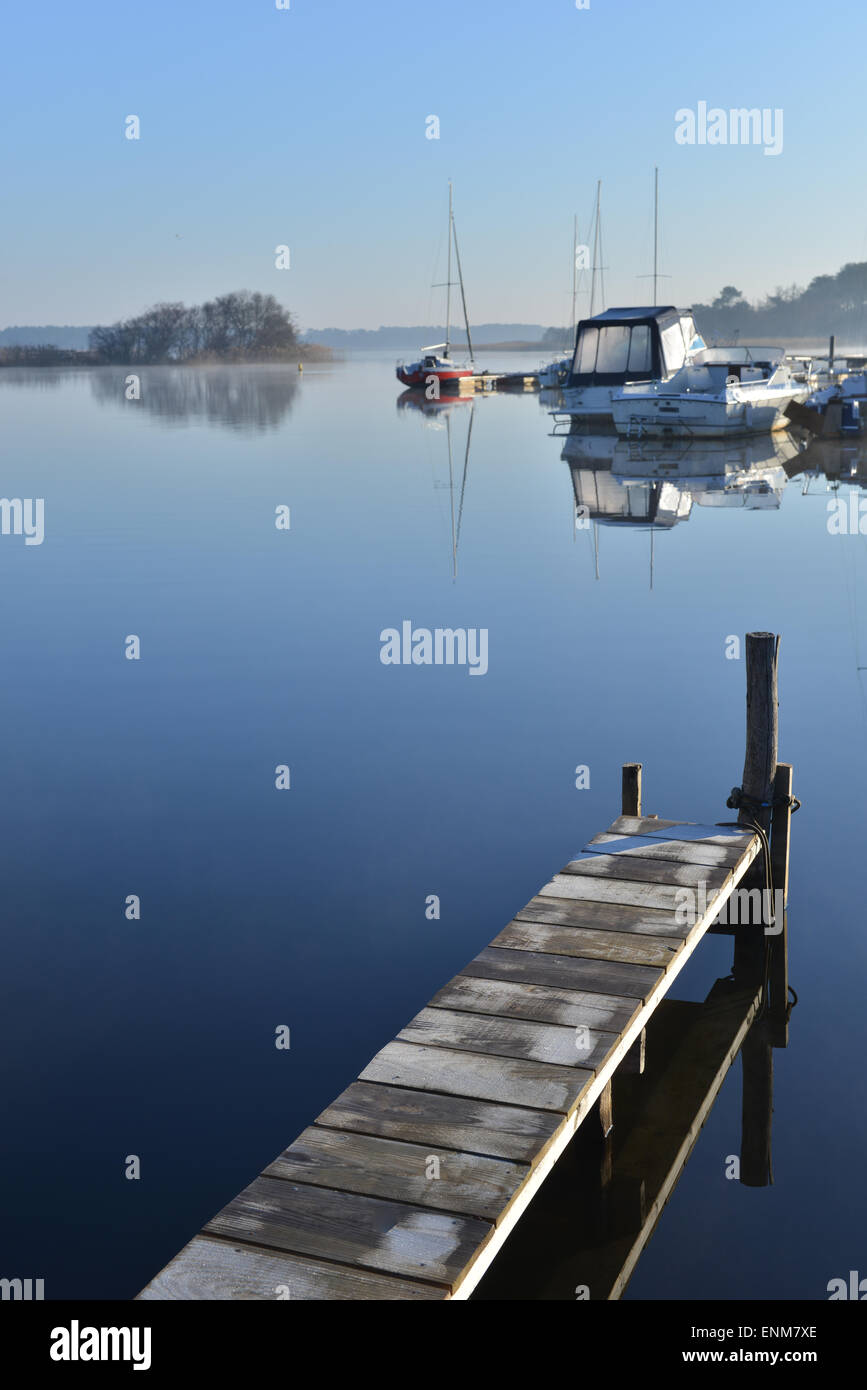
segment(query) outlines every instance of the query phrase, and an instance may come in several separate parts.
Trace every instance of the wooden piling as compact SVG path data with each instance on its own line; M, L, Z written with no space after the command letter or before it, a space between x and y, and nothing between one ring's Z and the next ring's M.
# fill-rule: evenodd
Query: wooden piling
M753 1025L742 1046L742 1126L740 1180L743 1185L762 1188L771 1182L771 1144L773 1101L773 1053L766 1029L760 1021Z
M742 786L743 795L760 804L760 810L740 807L739 823L744 826L754 820L766 830L770 824L770 806L777 765L778 735L778 698L777 681L779 637L767 632L755 632L746 634L747 719L745 759Z
M625 763L622 768L622 814L637 817L642 816L642 763Z

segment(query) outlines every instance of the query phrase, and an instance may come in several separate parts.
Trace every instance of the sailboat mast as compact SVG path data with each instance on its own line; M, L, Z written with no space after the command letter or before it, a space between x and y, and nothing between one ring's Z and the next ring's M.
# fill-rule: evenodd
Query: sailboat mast
M449 180L449 211L448 244L447 279L446 286L447 290L446 309L445 350L445 357L449 358L450 320L451 261L453 228L453 193L452 182Z
M590 317L594 317L597 272L598 268L598 253L600 229L600 215L601 179L597 183L596 210L594 232L594 240L593 261L591 281Z
M576 214L573 219L573 243L572 266L572 298L570 343L574 347L576 328L577 273L578 237L578 220Z
M653 302L654 308L657 304L658 266L658 167L655 167L654 190L654 252L653 275Z
M471 338L462 272L456 228L452 219L455 254L458 272L461 297L470 362L474 363L474 356Z

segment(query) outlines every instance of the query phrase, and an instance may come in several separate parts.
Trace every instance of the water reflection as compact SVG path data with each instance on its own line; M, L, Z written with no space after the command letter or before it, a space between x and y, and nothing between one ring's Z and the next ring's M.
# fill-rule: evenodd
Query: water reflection
M607 1301L621 1299L678 1183L737 1055L741 1062L741 1131L739 1153L726 1155L725 1178L756 1189L772 1185L773 1051L787 1048L793 1002L787 976L788 922L784 911L781 932L762 941L755 928L717 929L735 937L732 974L717 980L702 1003L666 997L649 1020L641 1068L619 1068L613 1079L610 1107L587 1118L472 1296L475 1301L513 1299Z
M131 368L105 369L93 372L89 378L94 399L101 405L143 410L168 426L204 423L238 431L258 433L276 430L291 412L299 388L297 368L260 365L251 366L227 365L200 367L143 367L136 370L139 388L129 381L133 374ZM128 398L127 391L141 390L139 398Z
M455 410L474 405L476 397L471 394L456 394L442 397L435 400L426 398L425 391L410 388L403 391L397 398L396 403L398 412L416 412L430 420L445 417Z
M425 427L445 433L445 444L443 464L447 464L448 481L434 481L434 488L448 490L451 540L450 551L452 577L456 582L458 571L458 555L467 487L474 418L475 395L457 395L429 401L422 391L408 389L399 396L397 402L399 414L408 411L421 413ZM456 428L453 430L452 415L457 410Z
M690 517L694 505L755 510L778 509L789 477L803 470L805 451L799 440L785 432L736 440L673 441L673 447L660 447L658 441L633 442L621 439L614 433L573 433L565 438L561 456L570 466L577 517L603 524L668 530Z

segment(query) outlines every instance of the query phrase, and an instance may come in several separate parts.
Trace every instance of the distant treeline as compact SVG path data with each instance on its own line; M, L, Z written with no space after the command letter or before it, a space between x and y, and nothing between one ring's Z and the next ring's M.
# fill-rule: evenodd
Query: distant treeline
M91 330L89 344L101 362L123 364L174 364L215 361L276 361L304 356L306 349L299 339L291 314L279 304L273 295L243 290L227 294L197 306L188 307L181 303L160 303L134 318Z
M863 340L867 335L867 262L847 263L834 275L817 276L805 287L780 287L756 304L750 304L735 286L725 286L710 305L698 304L693 305L699 330L705 334L754 340L771 335L781 337L811 337L835 334L842 340Z
M804 288L793 284L789 288L780 287L755 304L747 301L740 290L731 285L725 286L710 304L694 303L692 307L699 330L706 339L757 341L769 338L818 338L835 334L840 342L861 343L867 340L867 262L845 264L837 274L817 276ZM545 333L543 341L546 346L557 347L569 336L565 328L551 328Z
M137 317L106 327L23 327L0 330L0 364L64 365L68 362L159 363L206 361L261 361L330 356L329 348L405 349L444 340L443 325L311 330L301 339L291 315L272 296L239 291L188 309L184 304L158 304ZM846 264L836 274L816 276L806 287L780 287L756 303L749 303L735 286L726 285L710 304L693 304L699 329L709 339L815 338L836 333L841 343L867 340L867 261ZM472 328L474 343L481 347L491 343L523 342L560 350L571 336L569 328L522 323L485 323ZM88 342L89 351L67 351ZM463 336L455 329L454 339L458 346Z

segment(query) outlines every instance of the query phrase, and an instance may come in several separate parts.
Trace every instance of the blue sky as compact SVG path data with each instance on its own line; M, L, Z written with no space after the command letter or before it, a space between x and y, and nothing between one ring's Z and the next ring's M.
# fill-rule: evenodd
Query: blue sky
M66 4L51 2L7 8L2 51L0 324L107 322L161 300L194 302L239 287L273 292L308 327L412 323L441 318L441 292L430 293L444 236L448 180L451 176L472 320L564 323L569 315L571 216L587 226L597 178L602 178L607 303L647 301L652 253L652 166L660 167L662 298L688 304L732 282L751 297L867 257L867 185L864 180L864 17L860 6L823 8L801 1L704 5L677 0L594 0L582 11L570 0L502 0L481 5L385 0L295 0L283 11L271 0L148 0ZM704 100L711 106L784 109L784 151L770 158L758 147L679 146L674 140L675 112ZM274 268L276 245L290 245L291 269ZM124 139L124 120L140 116L141 140ZM440 117L440 140L425 139L425 119Z

